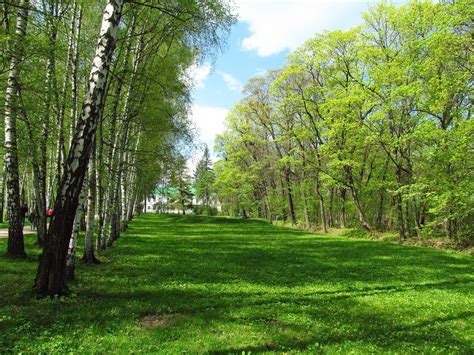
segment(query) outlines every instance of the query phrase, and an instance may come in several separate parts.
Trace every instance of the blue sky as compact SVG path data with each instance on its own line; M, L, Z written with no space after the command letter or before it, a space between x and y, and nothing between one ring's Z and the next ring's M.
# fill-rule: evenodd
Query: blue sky
M273 55L265 57L260 56L254 51L242 50L242 44L243 40L251 35L248 29L248 25L242 22L238 22L234 27L228 39L227 45L222 53L217 54L217 58L209 75L203 82L204 87L196 88L194 95L194 102L201 105L231 107L239 100L241 87L238 85L244 85L247 80L254 76L261 74L263 70L280 67L284 64L286 55L290 52L288 50L282 51ZM231 84L233 79L235 79L235 85ZM205 65L210 64L206 61Z
M225 118L230 108L242 98L241 89L250 78L262 74L266 71L280 67L284 64L287 55L317 33L338 29L348 29L362 22L361 14L377 1L338 0L233 0L239 20L232 30L223 53L218 54L213 63L206 61L191 68L189 74L195 85L193 93L193 105L191 117L198 130L201 142L206 143L212 150L215 135L224 132ZM200 156L199 152L189 163L191 170ZM403 3L399 0L395 3Z

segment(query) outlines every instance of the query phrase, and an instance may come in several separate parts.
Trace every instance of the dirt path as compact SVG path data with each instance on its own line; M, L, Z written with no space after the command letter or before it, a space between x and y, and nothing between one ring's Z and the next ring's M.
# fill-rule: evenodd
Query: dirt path
M8 229L0 229L0 239L4 239L8 238ZM35 230L31 230L29 226L27 226L23 229L23 233L26 235L27 234L32 234L36 232Z

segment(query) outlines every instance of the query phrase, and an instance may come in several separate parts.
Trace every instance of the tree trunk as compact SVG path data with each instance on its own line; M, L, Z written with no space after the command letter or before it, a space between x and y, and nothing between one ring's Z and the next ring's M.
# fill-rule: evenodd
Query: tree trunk
M123 230L128 229L128 225L133 215L133 201L135 198L135 191L134 187L136 182L136 175L135 170L136 156L138 149L140 141L140 133L138 133L133 152L131 154L127 154L130 160L127 164L129 168L127 173L124 179L123 202L122 207Z
M102 120L99 124L99 128L98 131L99 135L96 141L98 145L97 150L97 161L98 171L96 177L97 208L98 219L97 224L97 244L96 248L99 250L103 250L105 247L105 240L103 231L104 223L104 206L106 201L106 197L104 191L104 177L105 173L103 157L104 156L103 151L104 142L103 137L103 124Z
M287 199L287 195L286 191L284 187L285 186L284 183L283 178L281 174L279 174L280 178L280 189L283 200L285 200ZM283 222L286 223L288 215L286 208L285 208L282 203L281 212L281 214Z
M2 17L0 21L0 22L3 26L2 31L5 36L9 36L10 34L10 12L9 5L6 1L2 1ZM1 50L3 53L8 53L10 49L10 43L7 42L9 41L4 41L2 45ZM0 63L2 65L0 69L2 71L0 72L5 72L8 68L9 63L8 63L2 62L4 63Z
M46 197L43 192L41 188L40 175L40 169L39 162L34 158L32 163L33 169L33 183L35 194L35 202L36 222L35 220L37 231L37 246L43 246L46 236L47 230ZM31 131L30 135L34 134ZM36 151L34 155L36 157Z
M303 208L304 220L305 227L307 230L310 226L309 216L308 212L306 196L304 183L304 179L301 188Z
M385 194L384 189L381 188L378 190L379 200L378 206L376 212L375 225L381 230L385 229L384 220L383 222L384 212Z
M360 222L365 230L372 232L376 230L369 222L364 212L364 209L361 203L359 195L360 195L360 190L356 189L354 179L354 177L350 168L346 168L345 171L346 178L349 184L349 188L351 193L356 210L359 222Z
M292 187L291 185L290 172L288 168L285 168L285 179L287 187L287 191L288 203L291 221L292 225L296 225L297 222L296 217L294 204L293 197Z
M118 117L119 105L125 77L125 71L128 67L129 59L132 49L132 35L135 25L135 16L133 16L127 35L128 41L123 60L123 68L117 80L112 101L109 130L109 142L110 146L108 151L107 160L108 167L107 172L108 180L104 189L104 195L100 198L104 201L102 221L100 226L98 238L99 242L99 246L101 250L105 249L107 240L110 235L112 226L115 221L112 220L113 207L114 203L115 171L117 162L116 153L119 137L119 136L116 132ZM116 67L117 67L119 62L117 62Z
M120 149L118 170L116 176L112 193L113 199L113 203L111 207L110 232L107 243L108 246L112 246L115 240L119 239L120 231L120 222L121 212L120 214L121 183L124 166L124 153L127 146L129 130L129 120L128 115L125 118L120 144L121 149Z
M386 224L384 220L385 208L384 210L385 204L385 200L386 190L385 183L387 174L387 170L389 165L389 159L387 158L385 162L383 171L381 179L382 185L378 190L379 200L378 206L376 212L375 224L380 230L384 230L386 228Z
M23 114L23 118L26 124L29 140L30 140L29 145L30 153L33 158L32 161L32 177L34 196L34 201L32 208L30 209L36 211L36 218L34 222L37 229L37 245L42 247L46 236L46 227L47 223L46 208L46 196L42 192L40 178L40 163L38 157L37 147L32 123L29 119L23 105L19 105Z
M404 218L403 216L402 195L401 193L397 193L396 197L397 197L396 201L397 207L398 216L399 234L399 243L402 243L406 237L405 228Z
M35 289L38 295L52 295L63 294L68 292L65 276L67 252L76 210L78 206L80 193L82 188L91 149L97 126L97 122L104 104L104 96L109 66L115 46L116 35L119 25L123 4L123 0L108 0L103 15L102 24L82 109L82 113L76 125L65 166L65 170L58 191L54 210L55 214L52 219L47 238L40 260L35 282Z
M359 221L362 225L364 229L371 232L375 230L373 227L368 221L365 215L364 210L360 202L359 196L357 192L353 186L351 184L350 189L353 199Z
M68 82L70 81L70 77L74 53L73 49L75 45L76 37L75 33L76 29L77 5L75 1L74 2L69 31L69 35L65 69L61 92L61 102L58 114L58 136L56 166L56 185L59 186L60 182L60 178L64 169L64 165L63 163L65 155L65 140L64 123L66 107L66 98L68 90ZM73 106L74 104L74 98L73 100Z
M72 233L70 238L68 251L66 259L66 280L75 280L75 262L77 247L77 242L79 237L80 231L81 221L83 213L83 206L84 192L85 188L84 187L79 198L79 204L75 214L73 228Z
M328 219L328 223L329 227L333 228L335 226L334 219L334 188L330 188L328 189L329 195L329 200Z
M125 217L127 213L128 193L128 186L127 182L128 176L128 171L130 164L130 154L128 151L125 155L125 168L121 176L120 189L121 198L120 199L121 204L120 213L120 230L122 233L125 229L126 219Z
M340 188L340 200L341 204L340 217L340 228L346 228L346 223L347 219L346 212L346 189L342 188Z
M78 102L79 98L78 91L78 82L77 75L78 77L79 57L78 45L79 41L81 32L83 10L81 5L79 5L79 12L74 22L75 29L74 31L75 39L72 43L71 54L71 96L72 100L71 113L70 136L70 141L73 137L74 131L77 120L78 110ZM71 145L71 141L68 143Z
M50 137L52 111L59 113L58 104L59 98L57 93L56 72L56 57L57 35L57 25L56 21L57 13L57 9L54 5L48 7L44 6L47 13L48 49L48 53L46 69L45 88L46 95L44 99L44 111L41 118L42 124L42 136L40 142L40 192L42 196L49 197L50 206L54 198L53 194L54 188L58 186L53 173L51 173L48 180L48 141ZM50 162L54 161L56 157L53 150L50 150ZM55 108L52 110L50 104L55 103Z
M121 230L120 222L121 216L121 184L125 168L125 156L127 148L129 145L129 139L131 128L130 115L131 117L131 99L135 77L138 71L138 67L142 58L142 36L138 40L135 50L135 58L133 62L132 70L129 84L127 88L122 116L122 128L120 136L119 149L120 149L115 183L113 191L113 200L111 216L111 227L108 242L108 246L111 246L115 240L119 238Z
M268 192L268 188L265 184L265 190L264 195L266 212L266 216L270 224L274 223L273 222L273 219L272 206L270 202L270 198Z
M316 194L319 198L320 212L321 222L324 234L328 232L326 216L326 212L324 204L324 198L321 192L321 190L319 178L319 173L316 177L315 186L315 190Z
M85 243L84 250L83 261L87 263L98 263L98 259L96 257L94 253L94 230L96 195L96 160L95 143L94 145L89 165L88 184L88 192L87 215L86 226Z
M405 224L403 212L403 198L401 192L397 192L396 197L396 202L398 215L399 235L399 243L402 243L406 236ZM401 167L396 166L396 172L397 188L399 189L401 188L402 176L401 177L402 172L400 168Z
M6 185L5 182L6 178L5 173L5 168L4 166L3 171L1 177L0 197L0 223L3 223L4 221L4 211L5 193L5 189Z
M410 208L408 199L405 199L405 228L406 234L408 237L412 237L413 235L413 231L410 225Z
M9 225L8 232L8 237L7 256L25 257L23 232L20 219L20 202L19 169L17 146L16 118L17 110L18 78L20 74L20 65L23 54L23 43L26 33L29 3L28 0L22 0L18 10L16 28L14 40L10 53L10 63L8 73L7 86L4 101L4 131L5 135L4 142L4 159L7 190L7 205Z

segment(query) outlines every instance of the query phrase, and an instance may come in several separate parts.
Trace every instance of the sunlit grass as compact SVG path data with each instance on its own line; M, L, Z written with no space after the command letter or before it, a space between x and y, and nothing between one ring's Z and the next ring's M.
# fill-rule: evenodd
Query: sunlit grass
M322 236L271 226L262 221L248 221L208 217L143 215L136 219L115 246L101 255L102 264L90 266L79 263L77 273L79 280L71 285L75 296L62 299L34 299L31 290L38 250L33 248L34 236L27 237L29 259L23 261L5 258L6 240L0 240L0 352L92 352L209 351L213 352L276 351L379 352L448 352L469 353L474 351L473 259L469 256L429 249L334 236Z

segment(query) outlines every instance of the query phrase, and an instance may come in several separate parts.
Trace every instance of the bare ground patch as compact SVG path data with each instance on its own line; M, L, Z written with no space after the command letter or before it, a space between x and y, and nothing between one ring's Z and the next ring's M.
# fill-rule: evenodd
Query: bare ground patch
M171 314L163 314L150 313L143 315L140 319L140 323L142 328L147 329L164 328L168 328L179 322L189 318L189 316L184 314L175 313Z

